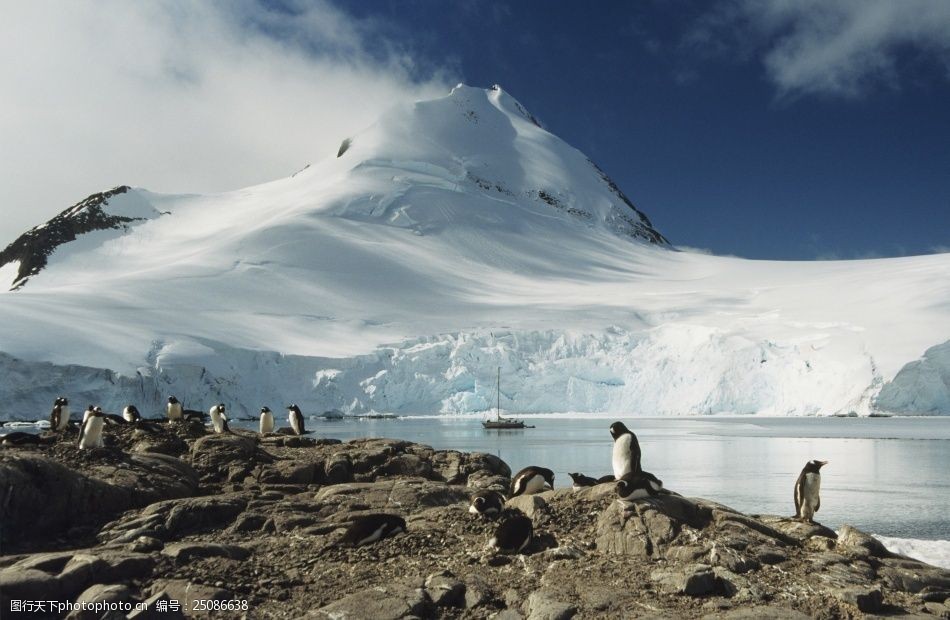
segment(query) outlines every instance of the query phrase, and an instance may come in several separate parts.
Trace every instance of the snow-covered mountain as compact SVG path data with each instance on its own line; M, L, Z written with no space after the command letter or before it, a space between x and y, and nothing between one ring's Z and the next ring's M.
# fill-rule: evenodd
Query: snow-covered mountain
M221 400L237 411L298 402L308 411L477 412L491 407L495 366L502 366L502 406L520 412L578 411L652 415L747 413L810 415L884 410L902 413L950 413L950 255L840 262L751 261L675 251L618 187L584 155L547 131L516 100L497 87L487 90L459 86L446 97L393 109L368 130L344 140L338 152L290 177L255 187L214 195L162 195L124 186L90 197L14 241L0 256L0 341L0 417L36 418L61 394L115 409L129 401L155 413L170 393L196 408Z

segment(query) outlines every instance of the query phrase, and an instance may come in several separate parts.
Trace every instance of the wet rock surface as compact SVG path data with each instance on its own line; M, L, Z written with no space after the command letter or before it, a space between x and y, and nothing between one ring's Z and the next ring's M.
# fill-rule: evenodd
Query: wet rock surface
M509 501L531 518L535 537L521 555L495 555L486 546L498 523L467 513L469 494L482 488L506 489L512 471L494 456L435 450L427 446L389 439L334 440L241 432L215 437L198 425L159 425L158 430L113 429L106 449L79 452L70 436L48 444L0 451L0 476L7 497L0 505L6 540L0 562L0 605L9 610L10 599L147 603L146 609L108 616L74 612L70 617L172 618L208 615L196 608L210 606L212 617L285 618L526 618L547 619L603 617L712 618L857 618L868 614L948 617L950 572L891 553L875 539L851 526L839 532L777 516L749 516L708 500L672 495L638 501L634 511L623 512L609 483L579 490L561 489ZM380 512L403 516L408 531L355 549L337 544L354 518ZM177 600L181 611L157 612Z

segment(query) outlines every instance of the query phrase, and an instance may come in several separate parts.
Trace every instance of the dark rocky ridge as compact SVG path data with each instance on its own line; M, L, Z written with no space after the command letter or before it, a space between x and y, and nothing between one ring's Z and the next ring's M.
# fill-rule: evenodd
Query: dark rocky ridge
M878 541L847 525L840 532L779 517L745 515L708 500L672 496L640 502L638 514L625 519L615 501L611 483L576 491L564 489L509 501L532 519L537 535L524 556L495 556L484 548L496 524L467 514L467 496L477 488L504 488L511 470L495 456L438 450L396 439L361 439L348 442L277 435L262 438L248 432L211 436L200 426L165 427L151 433L126 427L109 428L111 445L101 450L78 452L73 434L48 446L0 450L0 513L6 538L0 562L0 605L9 610L8 599L44 596L53 600L246 601L248 609L216 614L220 617L279 618L545 618L596 617L857 618L869 613L916 617L949 615L950 572L889 553ZM392 512L406 517L409 532L354 550L334 546L348 520L367 512Z
M37 274L46 266L48 258L59 246L74 240L80 235L97 230L120 229L127 228L129 223L143 219L106 214L102 208L111 197L128 192L131 188L123 185L104 192L93 194L65 210L44 224L33 228L23 234L6 247L0 254L0 267L15 261L19 261L18 273L11 290L15 290L24 286L29 278Z

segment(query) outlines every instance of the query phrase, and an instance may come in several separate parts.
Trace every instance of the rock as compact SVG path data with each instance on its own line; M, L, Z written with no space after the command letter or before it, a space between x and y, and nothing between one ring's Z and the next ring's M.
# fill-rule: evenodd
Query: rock
M770 546L761 546L754 550L756 560L760 563L766 565L772 565L779 564L788 560L788 555L780 549Z
M318 475L318 464L310 462L301 462L290 460L281 460L263 467L260 474L257 478L261 483L302 484L310 484L318 481L323 477Z
M324 480L326 484L334 485L353 481L353 467L348 456L344 454L339 454L331 458L325 463Z
M226 494L207 497L197 497L156 503L145 508L140 514L146 518L158 515L161 526L160 531L163 535L158 537L167 540L173 540L187 534L209 529L225 528L244 510L248 501L246 494Z
M118 584L107 585L103 584L98 584L90 587L80 594L74 602L78 604L113 603L124 603L133 601L134 597L130 588L124 585ZM72 620L97 620L102 616L102 612L97 612L92 609L79 609L69 613L66 618Z
M944 602L950 599L950 590L937 588L931 586L927 586L918 591L918 597L922 600L928 602Z
M118 513L164 499L188 496L196 493L197 481L194 472L188 465L173 458L158 454L119 455L126 461L121 468L111 464L93 462L79 471L75 471L50 458L20 452L13 454L0 452L0 488L8 490L0 507L0 521L4 524L0 536L8 536L13 532L30 531L32 536L41 536L52 532L61 533L74 526L100 523Z
M837 548L842 551L865 556L869 555L874 557L881 558L887 557L891 555L880 541L865 533L849 525L843 525L839 532L837 543Z
M62 600L63 597L59 581L56 576L37 569L6 568L0 571L0 602L5 610L9 609L9 600Z
M418 583L396 583L362 589L339 600L310 613L309 617L326 618L341 620L371 618L378 620L396 620L407 616L432 617L432 604L428 599L424 590Z
M475 576L470 576L465 582L464 604L467 609L471 609L485 604L492 600L490 586L482 578Z
M164 545L162 541L156 538L147 536L140 536L128 544L128 549L133 552L146 553L154 551L158 551L162 549Z
M867 586L853 586L832 591L832 595L844 602L854 605L861 611L867 613L871 613L879 611L883 604L883 597L880 588Z
M268 517L262 514L253 512L247 512L239 515L230 527L230 531L236 533L257 531L261 530L267 521Z
M569 604L553 599L545 591L538 591L529 595L527 605L528 620L567 620L573 617L577 612L577 608Z
M505 507L512 508L519 510L532 519L538 515L546 508L547 502L544 498L537 494L521 495L507 500Z
M713 594L723 590L722 584L710 567L705 565L691 565L680 569L671 567L652 570L650 577L662 590L672 594L682 594L690 596L703 596Z
M818 536L833 540L837 538L837 534L832 530L818 523L809 523L801 521L795 518L781 517L769 515L761 515L757 519L768 525L799 541L803 542L810 538Z
M887 587L893 589L911 593L917 593L926 590L950 590L950 571L944 570L915 561L902 558L886 558L880 561L882 565L877 570L877 574Z
M609 508L601 513L597 525L597 548L611 554L649 557L663 554L661 547L673 541L684 527L701 528L709 523L708 512L690 500L677 496L663 496L663 497L639 501L637 507L639 513L629 516L624 515L617 502L611 502Z
M759 620L765 618L772 620L810 620L810 616L796 610L774 606L754 606L749 608L738 609L722 613L717 613L713 615L704 616L702 620L717 620L721 619L730 620Z
M425 587L429 597L436 606L445 607L457 607L465 604L466 592L466 588L465 584L456 579L454 575L447 571L443 571L431 575L426 578Z
M207 543L174 543L165 546L161 553L174 559L180 564L184 564L195 558L219 557L237 560L243 560L250 556L251 552L243 546Z
M256 464L256 443L254 439L235 434L212 434L197 439L192 445L190 458L192 466L200 474L202 482L220 482L230 479L242 478L248 474ZM232 465L236 465L241 472L229 470Z

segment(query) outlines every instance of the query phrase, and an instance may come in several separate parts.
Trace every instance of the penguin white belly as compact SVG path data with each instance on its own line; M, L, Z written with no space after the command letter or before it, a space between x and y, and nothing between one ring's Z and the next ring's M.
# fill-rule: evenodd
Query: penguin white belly
M274 428L274 420L273 415L269 413L261 414L260 425L260 433L264 434L273 432Z
M212 422L215 433L219 433L219 434L224 432L224 416L215 410L211 414Z
M614 476L618 480L624 475L632 471L631 452L631 446L632 436L628 434L624 434L616 439L613 446L612 459L612 464Z
M535 475L526 481L524 494L530 494L539 493L545 489L545 479L539 475Z
M812 519L819 505L819 498L821 478L819 473L807 473L803 483L801 509L801 517L810 520Z
M295 414L294 412L291 412L288 417L288 420L294 433L298 435L302 434L301 421Z
M91 414L91 412L88 408L86 411L84 411L82 424L84 427L89 418Z
M182 417L182 408L180 404L176 403L174 404L169 404L167 408L167 415L170 420L180 420Z
M59 424L55 430L61 431L65 429L68 425L70 417L70 411L68 406L62 406L60 409L60 413Z
M104 446L102 435L103 421L101 417L96 416L84 423L83 435L80 444L80 449L88 449L102 447Z

